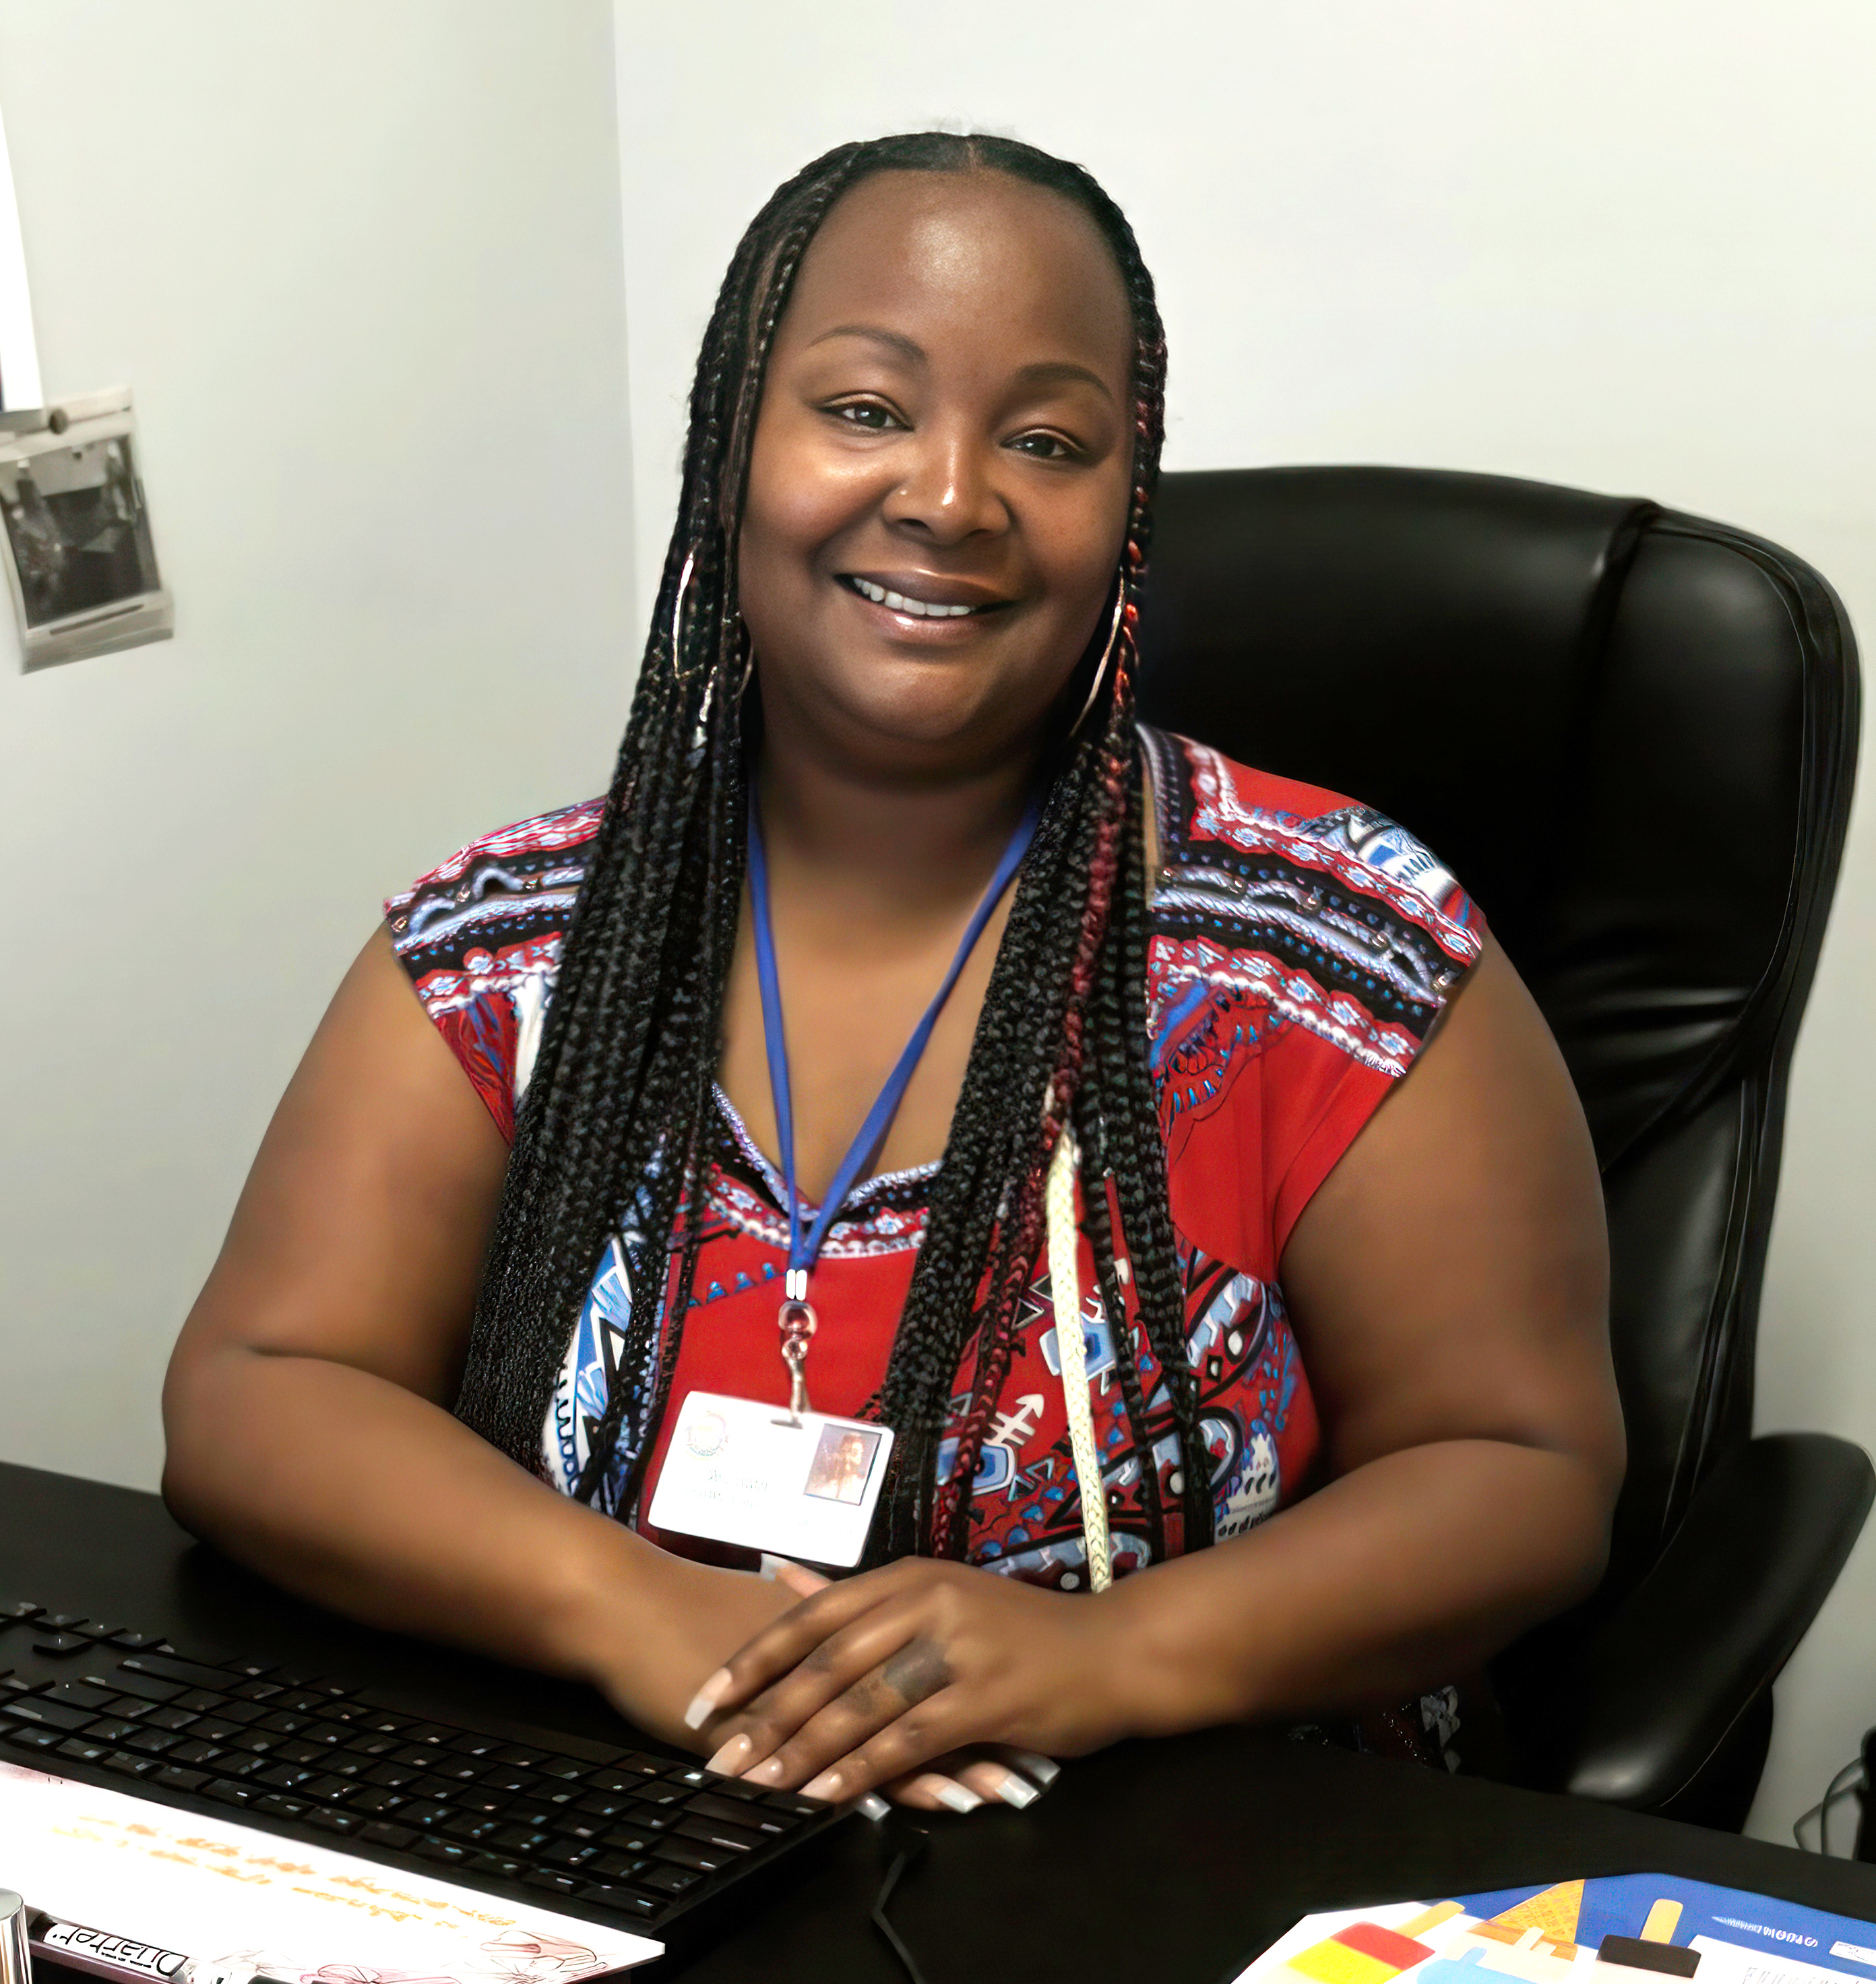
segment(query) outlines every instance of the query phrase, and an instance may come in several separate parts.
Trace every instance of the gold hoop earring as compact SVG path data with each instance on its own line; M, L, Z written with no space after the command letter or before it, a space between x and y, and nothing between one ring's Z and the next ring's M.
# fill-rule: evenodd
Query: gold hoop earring
M1117 578L1114 612L1107 640L1084 704L1067 734L1070 739L1077 734L1088 716L1102 685L1119 638L1125 612L1127 586L1124 571Z

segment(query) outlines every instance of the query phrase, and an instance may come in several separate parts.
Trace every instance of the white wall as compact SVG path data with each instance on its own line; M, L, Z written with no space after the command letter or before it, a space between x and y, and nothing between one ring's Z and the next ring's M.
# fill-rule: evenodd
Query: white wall
M171 1339L207 1268L265 1121L333 984L376 921L377 900L478 830L598 789L623 722L631 627L624 327L609 7L601 0L518 8L502 0L0 0L0 96L18 191L46 391L54 395L126 382L136 392L156 545L177 606L172 643L22 676L8 622L0 649L0 828L7 962L0 972L0 1456L146 1486L159 1473L158 1388Z
M1578 0L1571 7L1506 8L1496 0L956 0L940 13L910 0L829 0L768 9L737 0L616 0L640 583L654 578L668 528L688 373L712 297L738 231L773 185L818 151L847 138L952 120L1013 132L1087 163L1128 209L1161 286L1171 350L1170 466L1363 460L1466 468L1639 494L1734 521L1789 545L1831 577L1867 634L1876 626L1876 132L1867 112L1876 15L1863 0ZM1761 1346L1760 1424L1839 1430L1876 1449L1876 1341L1866 1295L1876 1275L1876 1051L1865 988L1876 973L1876 850L1868 806L1860 809L1798 1064ZM1754 1830L1780 1837L1876 1718L1876 1533L1871 1533L1789 1672Z

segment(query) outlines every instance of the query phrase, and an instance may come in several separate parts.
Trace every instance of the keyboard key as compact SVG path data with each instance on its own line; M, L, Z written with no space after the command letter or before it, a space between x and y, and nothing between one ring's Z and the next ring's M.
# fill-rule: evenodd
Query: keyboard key
M515 1800L504 1808L503 1815L508 1822L535 1828L547 1828L558 1824L561 1814L554 1808L524 1800Z
M451 1751L467 1757L493 1760L497 1750L502 1747L499 1739L471 1732L463 1732L451 1738L447 1747Z
M735 1849L710 1845L690 1839L668 1835L659 1839L653 1850L654 1856L660 1861L699 1873L711 1872L732 1863L739 1857Z
M391 1789L378 1787L368 1787L347 1801L350 1808L376 1815L382 1815L400 1809L407 1801Z
M281 1793L269 1793L253 1800L252 1809L273 1817L298 1818L306 1816L310 1808L307 1801Z
M426 1832L435 1831L453 1816L450 1806L434 1801L418 1800L405 1805L400 1815L400 1821Z
M308 1824L334 1833L346 1834L355 1832L369 1821L360 1815L326 1806L318 1806L308 1812L306 1821Z
M297 1715L270 1709L254 1726L290 1737L297 1736L309 1727L310 1718L304 1715Z
M452 1801L458 1809L468 1812L491 1813L501 1811L509 1801L506 1795L478 1785L464 1788L455 1794Z
M343 1801L350 1798L357 1788L356 1785L343 1778L321 1771L312 1778L304 1788L304 1795L322 1802Z
M115 1698L112 1691L85 1681L68 1681L59 1682L46 1691L46 1698L71 1706L93 1711L104 1711Z
M451 1749L432 1754L428 1763L429 1773L456 1783L471 1782L479 1777L483 1764L476 1758L457 1754Z
M625 1816L625 1822L639 1827L661 1832L670 1828L683 1814L685 1808L682 1805L660 1808L636 1802Z
M113 1718L105 1718L93 1721L89 1732L94 1738L117 1744L136 1732L139 1724L133 1721Z
M199 1689L187 1691L176 1698L174 1706L193 1713L219 1713L226 1699L223 1694Z
M453 1818L444 1822L438 1829L451 1838L464 1842L479 1843L487 1840L502 1828L504 1821L497 1816L466 1815Z
M737 1778L724 1778L714 1780L709 1788L709 1795L722 1799L732 1799L751 1804L759 1804L767 1795L762 1788Z
M507 1855L478 1850L466 1865L468 1871L484 1875L508 1878L514 1878L528 1871L523 1862Z
M364 1824L357 1835L361 1841L378 1845L400 1848L407 1848L414 1844L420 1836L417 1832L404 1825L379 1820Z
M666 1781L676 1783L692 1790L703 1788L718 1781L718 1774L709 1772L700 1764L669 1771L666 1775Z
M0 1625L35 1618L40 1615L43 1608L37 1604L25 1601L12 1601L0 1606Z
M35 1652L45 1656L62 1657L89 1651L90 1643L77 1635L66 1633L39 1633L35 1629L31 1644Z
M86 1729L97 1718L92 1713L41 1697L17 1697L8 1704L6 1712L19 1721L72 1734Z
M39 1622L42 1627L62 1632L86 1623L85 1616L66 1613L45 1614Z
M798 1820L822 1816L831 1808L823 1801L802 1798L799 1794L776 1791L763 1791L761 1802L769 1809Z
M591 1793L581 1798L575 1803L575 1810L602 1819L611 1818L631 1809L632 1800L621 1793Z
M256 1703L270 1702L285 1692L278 1683L251 1679L239 1683L226 1691L233 1697Z
M216 1778L205 1795L222 1803L239 1808L251 1806L263 1795L272 1795L256 1784L233 1780L223 1766L222 1774Z
M474 1848L461 1842L446 1838L428 1838L421 1841L414 1850L419 1858L444 1865L458 1867L474 1857Z
M541 1775L563 1781L586 1780L588 1768L577 1760L559 1757L548 1757L536 1767Z
M142 1671L136 1663L126 1661L109 1677L109 1684L118 1695L133 1697L152 1703L168 1704L188 1691L186 1684Z
M227 1747L257 1756L271 1756L283 1740L273 1733L249 1728L238 1728L226 1740Z
M414 1742L404 1742L387 1754L387 1761L410 1766L421 1771L428 1771L439 1759L439 1750L437 1745Z
M551 1835L540 1829L505 1824L489 1837L491 1848L532 1857L551 1843Z
M507 1795L518 1795L531 1789L537 1781L531 1772L515 1769L505 1764L497 1766L484 1772L479 1781L481 1785L492 1792Z
M65 1733L59 1729L36 1727L23 1727L9 1729L5 1740L15 1747L37 1750L48 1750L54 1748L65 1738Z
M684 1801L687 1795L687 1788L681 1784L651 1781L638 1787L635 1795L639 1801L657 1806L675 1805Z
M114 1751L104 1761L106 1768L127 1775L144 1777L153 1773L160 1765L158 1759L120 1750Z
M739 1853L767 1842L762 1834L747 1828L692 1813L680 1821L675 1830L675 1835L698 1841L709 1845L728 1848Z
M117 1647L129 1651L155 1650L167 1646L168 1642L160 1636L125 1630L112 1636L112 1643Z
M611 1761L613 1769L633 1778L658 1777L669 1767L670 1759L660 1759L640 1753L627 1752L617 1754Z
M590 1844L574 1844L558 1839L539 1856L543 1864L561 1868L594 1868L598 1866L600 1849Z
M424 1773L414 1767L385 1760L374 1764L363 1773L365 1781L394 1789L401 1789L415 1782Z
M199 1718L194 1714L173 1704L152 1708L142 1719L146 1727L158 1727L179 1731L191 1728Z
M669 1905L660 1898L624 1887L604 1884L592 1884L580 1888L578 1898L584 1902L601 1906L642 1921L654 1918Z
M179 1744L169 1753L169 1760L172 1764L189 1767L213 1762L222 1758L226 1753L218 1746L189 1738Z
M153 1756L160 1755L183 1740L177 1732L162 1730L139 1730L136 1734L127 1739L125 1746L128 1749Z
M673 1895L682 1894L702 1878L700 1872L672 1865L648 1869L640 1878L642 1885Z
M220 1694L231 1693L229 1675L201 1663L165 1654L147 1652L127 1657L119 1664L118 1676L129 1674L176 1684L176 1691L199 1687ZM116 1684L131 1692L141 1691L130 1688L119 1678Z
M494 1761L520 1768L532 1769L544 1760L541 1753L512 1744L507 1744L494 1751Z
M256 1773L254 1781L282 1791L302 1792L320 1774L302 1766L273 1764Z
M522 1877L528 1885L551 1892L565 1895L575 1895L579 1891L581 1883L574 1875L538 1869Z
M631 1855L647 1855L662 1835L648 1829L628 1827L615 1828L605 1835L605 1844L609 1849Z
M122 1629L114 1624L89 1622L73 1629L79 1632L81 1637L93 1641L112 1640Z
M201 1771L166 1764L151 1774L150 1781L176 1790L194 1791L210 1781L209 1775Z
M459 1732L453 1727L434 1722L420 1722L408 1726L406 1731L407 1740L434 1747L447 1745Z
M322 1695L303 1691L293 1691L280 1697L278 1707L286 1711L310 1715L317 1714L324 1706L327 1698Z
M316 1743L296 1739L283 1742L273 1754L282 1762L305 1764L319 1764L323 1768L327 1758L326 1747Z
M99 1763L109 1755L111 1746L86 1738L69 1737L58 1743L55 1754L79 1761Z
M265 1663L246 1661L232 1661L223 1664L222 1671L242 1679L253 1679L272 1676L276 1677L283 1686L290 1684L288 1677L278 1675L276 1669Z
M262 1719L267 1712L264 1704L227 1699L223 1701L216 1712L218 1718L233 1724L251 1726Z
M773 1838L788 1828L788 1821L755 1804L729 1799L712 1792L700 1794L688 1801L686 1809L690 1816L722 1821L738 1827L753 1828L756 1832Z
M591 1873L608 1880L621 1880L633 1877L652 1863L642 1855L631 1855L610 1851L592 1858L588 1864Z

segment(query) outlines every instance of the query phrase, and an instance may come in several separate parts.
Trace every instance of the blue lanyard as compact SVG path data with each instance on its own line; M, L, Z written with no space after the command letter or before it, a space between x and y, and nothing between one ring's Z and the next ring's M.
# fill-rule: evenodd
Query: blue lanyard
M772 932L765 856L753 793L749 814L748 865L766 1048L786 1196L789 1229L787 1294L794 1301L805 1300L806 1279L836 1216L863 1171L878 1152L948 997L1000 900L1028 850L1037 827L1040 800L1031 800L962 937L953 960L834 1176L816 1217L804 1234L797 1181L789 1074Z

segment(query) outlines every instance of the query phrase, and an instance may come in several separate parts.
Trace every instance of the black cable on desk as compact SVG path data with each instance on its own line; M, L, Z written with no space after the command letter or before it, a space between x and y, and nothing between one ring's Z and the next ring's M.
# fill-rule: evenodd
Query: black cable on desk
M879 1824L883 1850L889 1857L886 1872L871 1910L873 1922L892 1949L913 1984L926 1984L922 1972L906 1943L888 1918L886 1910L893 1892L902 1876L923 1851L929 1837L924 1828L913 1823L896 1809Z

